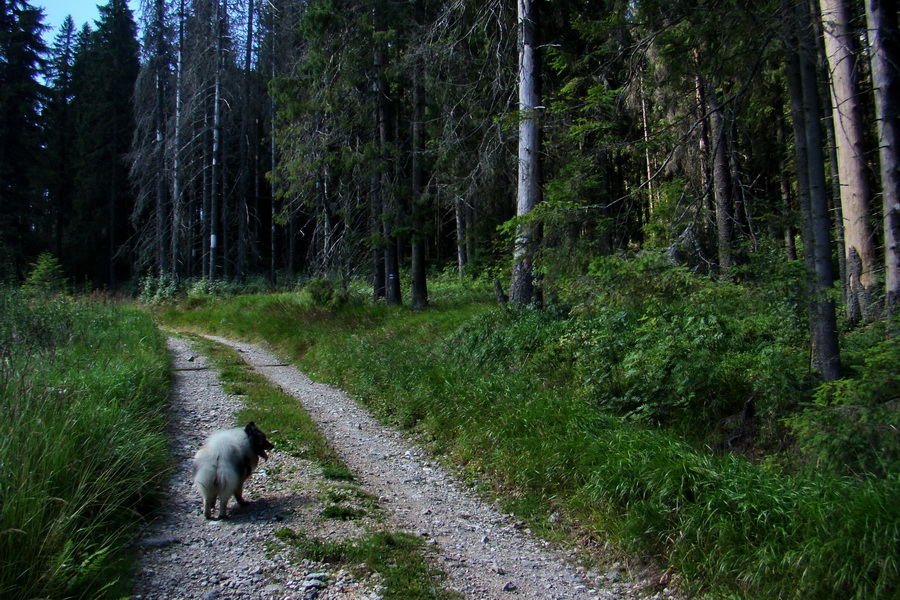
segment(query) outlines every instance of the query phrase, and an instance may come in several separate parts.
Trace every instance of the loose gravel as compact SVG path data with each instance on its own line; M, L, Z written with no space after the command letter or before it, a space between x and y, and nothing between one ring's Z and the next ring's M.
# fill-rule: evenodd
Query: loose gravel
M460 483L431 456L395 430L378 422L338 388L316 383L272 353L256 345L211 337L238 350L249 365L300 402L356 477L361 496L374 498L378 514L351 520L326 519L322 514L327 490L337 485L322 478L319 466L276 449L244 486L248 506L229 505L230 520L209 522L202 517L199 495L191 489L191 458L206 437L216 429L234 426L234 414L241 408L240 399L225 394L214 369L182 339L170 338L174 375L170 425L176 462L165 507L155 520L147 525L138 543L139 562L133 600L218 599L337 600L341 599L380 600L383 591L377 574L360 580L346 568L299 558L293 548L279 541L276 532L285 528L332 542L363 536L376 519L381 526L419 536L429 544L439 568L447 574L445 586L470 599L509 600L659 600L678 597L675 591L662 587L657 576L629 574L617 564L599 573L578 565L574 555L561 553L548 543L532 536L512 515L505 514Z

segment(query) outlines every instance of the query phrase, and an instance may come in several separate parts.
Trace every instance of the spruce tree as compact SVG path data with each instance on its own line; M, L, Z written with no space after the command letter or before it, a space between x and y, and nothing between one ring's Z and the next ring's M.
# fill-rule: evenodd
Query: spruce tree
M40 106L45 89L38 79L44 66L45 44L41 36L45 28L41 9L31 6L27 0L1 0L0 5L0 260L11 264L0 264L0 273L20 272L30 251L31 234L38 216L41 198L38 192L36 167L40 162L41 140Z
M138 70L138 47L135 22L126 0L110 0L109 4L101 7L96 31L86 32L77 56L73 76L74 80L76 128L74 144L77 158L72 218L69 222L65 256L79 278L88 278L96 284L115 285L116 281L131 276L129 265L122 258L123 246L130 238L129 217L132 213L133 195L128 179L125 157L129 150L134 128L132 97Z

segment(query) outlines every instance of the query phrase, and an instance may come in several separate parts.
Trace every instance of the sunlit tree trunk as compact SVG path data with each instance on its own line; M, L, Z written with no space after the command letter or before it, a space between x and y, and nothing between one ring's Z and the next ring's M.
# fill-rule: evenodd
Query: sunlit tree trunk
M871 192L866 173L866 154L863 121L864 117L856 74L853 35L849 20L849 7L846 0L820 0L821 15L824 31L824 42L831 75L831 86L845 235L847 274L849 287L847 311L849 322L856 323L863 319L869 320L873 317L876 256L870 210Z
M525 219L541 199L540 166L539 154L540 148L540 129L538 121L538 111L540 107L537 35L537 15L532 0L518 0L518 51L519 55L518 76L519 104L518 176L517 195L517 217ZM521 220L517 226L513 255L513 268L510 289L510 303L524 305L532 303L535 299L533 254L536 241L537 227L533 224Z

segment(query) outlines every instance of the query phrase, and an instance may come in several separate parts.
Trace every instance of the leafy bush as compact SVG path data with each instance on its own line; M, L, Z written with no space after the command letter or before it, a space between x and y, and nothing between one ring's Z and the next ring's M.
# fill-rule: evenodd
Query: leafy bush
M865 474L883 478L898 471L900 464L900 371L900 337L878 341L863 357L863 364L856 368L853 377L826 383L818 388L811 402L804 409L788 418L788 423L795 434L805 462L817 468L823 467L841 474Z
M313 306L325 308L326 307L335 307L346 302L347 296L332 280L325 278L315 278L308 281L303 288L303 292L310 300Z
M140 280L140 290L139 297L140 301L146 304L158 304L174 300L178 292L178 286L177 282L173 276L167 273L156 275L149 273Z

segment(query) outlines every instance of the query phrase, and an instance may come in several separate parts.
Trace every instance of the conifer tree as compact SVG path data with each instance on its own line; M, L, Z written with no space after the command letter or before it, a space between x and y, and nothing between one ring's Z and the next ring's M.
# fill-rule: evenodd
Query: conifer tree
M73 105L76 118L75 149L77 158L72 218L69 222L65 258L72 263L79 278L86 277L98 285L115 286L118 281L130 277L131 273L125 246L130 237L129 217L133 208L133 198L126 161L134 130L132 98L138 71L138 46L135 21L126 0L110 0L109 4L101 7L96 31L84 30L73 73L74 98Z
M44 30L42 11L25 0L3 0L0 4L0 259L13 264L0 265L0 275L5 271L23 272L27 255L32 254L30 235L36 220L41 199L38 191L36 166L41 163L40 110L44 89L38 78L44 66L46 46L41 36Z
M73 169L74 159L74 117L72 104L74 100L73 73L76 49L76 31L74 22L71 16L67 16L58 33L51 51L47 73L50 86L46 108L44 109L47 154L45 179L54 219L54 251L56 256L62 256L64 228L71 212L74 177Z

